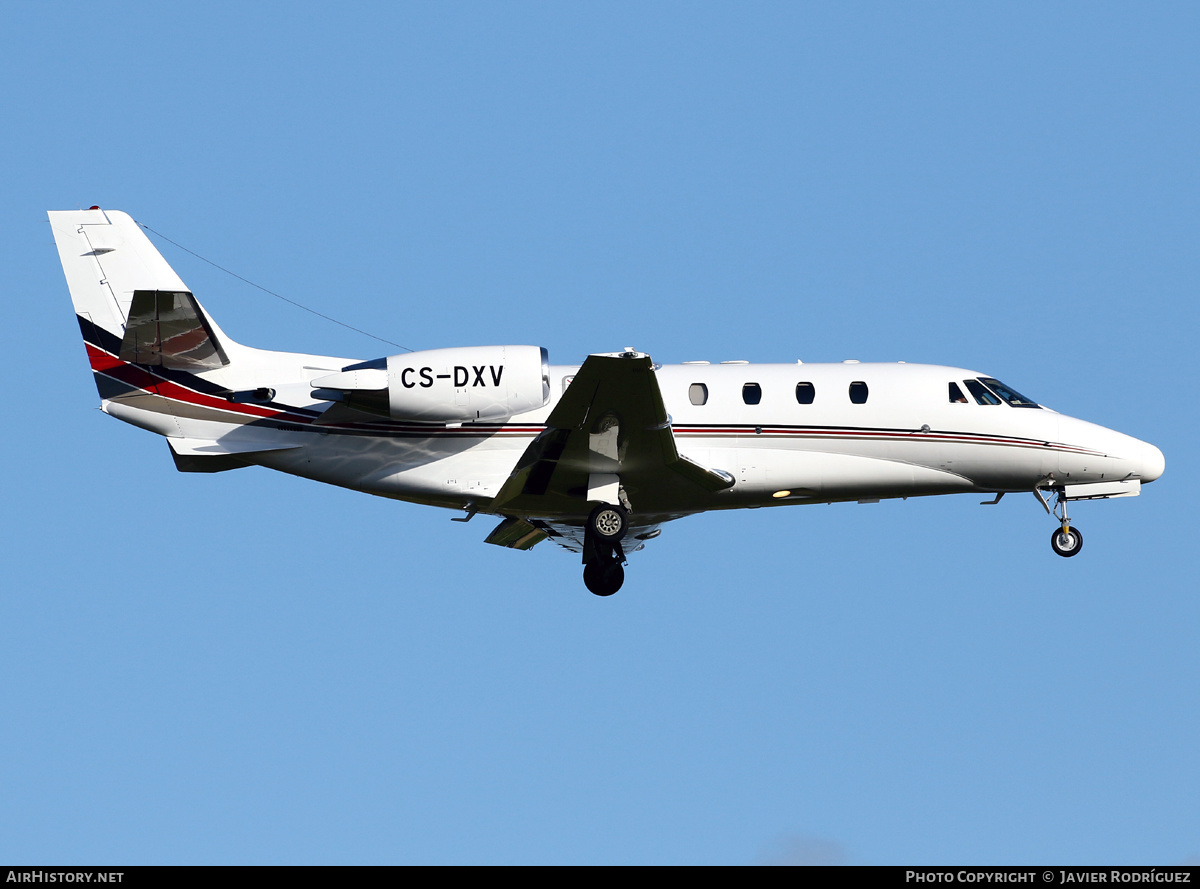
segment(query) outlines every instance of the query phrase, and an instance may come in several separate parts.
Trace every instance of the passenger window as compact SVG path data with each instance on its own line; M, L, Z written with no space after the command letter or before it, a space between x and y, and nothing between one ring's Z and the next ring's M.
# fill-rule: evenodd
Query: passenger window
M813 404L815 397L815 386L810 382L801 382L796 384L796 399L799 404Z
M689 399L692 405L705 405L708 397L707 385L700 383L692 383L689 388Z
M967 388L978 403L982 405L996 405L1000 404L1000 399L980 383L976 380L966 380L964 382Z
M748 383L743 386L742 395L744 402L749 405L756 405L761 402L762 394L761 386L757 383Z
M849 387L849 393L850 401L854 404L863 404L867 402L868 396L868 387L866 383L862 381L853 381Z
M959 386L954 382L949 382L949 399L950 403L968 403Z

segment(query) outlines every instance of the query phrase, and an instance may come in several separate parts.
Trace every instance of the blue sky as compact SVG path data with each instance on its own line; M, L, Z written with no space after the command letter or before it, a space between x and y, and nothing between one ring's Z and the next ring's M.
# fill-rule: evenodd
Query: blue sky
M5 581L0 599L0 861L40 863L754 863L758 862L1175 864L1200 859L1200 674L1197 667L1195 409L1200 163L1200 12L1191 4L309 4L173 6L14 4L0 39L6 286L4 337L11 359L0 542ZM94 204L121 210L250 280L413 349L488 343L541 344L558 364L632 344L660 360L909 360L979 368L1054 408L1157 443L1168 470L1137 499L1079 505L1072 513L1088 542L1079 558L1059 560L1047 545L1052 525L1029 496L983 509L972 496L705 515L676 523L632 562L625 589L607 601L585 593L576 558L545 545L525 554L483 545L490 524L251 469L210 476L177 474L163 441L100 415L44 212ZM371 358L387 347L298 311L162 243L163 253L231 336L250 345Z

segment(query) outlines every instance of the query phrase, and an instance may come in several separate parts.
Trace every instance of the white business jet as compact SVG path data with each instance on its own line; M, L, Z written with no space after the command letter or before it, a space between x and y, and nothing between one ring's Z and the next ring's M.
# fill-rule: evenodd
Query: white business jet
M598 595L611 595L623 584L626 555L659 535L662 523L708 510L965 493L1033 493L1056 522L1051 541L1054 552L1069 558L1081 551L1082 537L1066 513L1071 501L1132 496L1165 470L1161 450L1138 439L1047 409L987 374L959 368L899 363L771 364L689 362L663 367L636 350L590 355L580 367L549 365L546 350L535 346L459 347L399 354L367 361L253 349L226 337L128 214L96 208L48 214L105 413L165 437L179 471L212 473L253 464L377 495L462 511L501 518L485 541L523 551L548 538L583 556L585 586Z

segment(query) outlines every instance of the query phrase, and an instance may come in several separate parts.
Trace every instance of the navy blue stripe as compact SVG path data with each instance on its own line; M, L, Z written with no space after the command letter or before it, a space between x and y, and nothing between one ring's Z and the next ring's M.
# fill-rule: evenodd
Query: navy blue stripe
M230 390L211 381L202 378L190 372L158 366L136 365L157 377L193 391L213 397L224 399L230 394ZM114 356L119 358L121 341L116 335L81 316L76 315L85 342ZM254 403L262 406L314 418L320 416L320 411L271 401Z

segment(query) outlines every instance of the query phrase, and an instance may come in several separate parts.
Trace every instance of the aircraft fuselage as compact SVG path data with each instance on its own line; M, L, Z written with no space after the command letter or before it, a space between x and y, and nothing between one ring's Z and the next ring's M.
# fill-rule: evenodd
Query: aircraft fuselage
M179 470L203 473L257 465L385 497L503 517L487 541L523 550L548 537L583 554L588 589L606 596L621 586L627 530L639 549L665 521L708 510L967 493L1034 492L1050 512L1044 493L1057 496L1054 550L1065 557L1079 553L1083 536L1068 524L1068 501L1131 496L1163 473L1163 454L1151 444L1043 407L994 378L964 368L898 363L751 364L694 362L660 367L636 350L590 355L580 366L550 366L545 349L534 346L449 347L364 361L254 349L227 338L129 216L97 209L49 214L104 411L166 438Z
M722 491L668 499L630 495L635 511L647 520L714 509L972 492L1015 492L1059 484L1082 484L1131 479L1149 482L1161 475L1164 460L1158 449L1135 438L1040 407L1013 407L997 398L980 405L964 384L988 376L968 369L905 363L692 364L660 366L655 372L681 453L703 465L731 474L736 484ZM500 422L454 425L372 423L320 426L301 414L270 408L268 417L247 416L237 409L192 407L195 417L179 417L179 411L142 392L105 402L107 412L141 426L188 439L206 440L265 435L294 449L247 454L245 460L290 473L378 495L437 506L484 511L508 477L517 458L540 431L578 367L551 366L551 401L544 407ZM353 360L297 355L298 370L350 365ZM307 412L329 406L307 396L306 385L293 387L294 408ZM277 383L275 406L282 407L288 387L267 375L255 383ZM865 402L852 402L851 385L865 385ZM955 384L967 401L951 401L949 384Z

